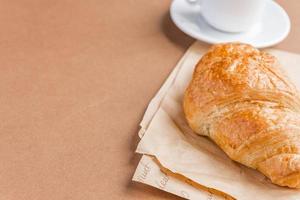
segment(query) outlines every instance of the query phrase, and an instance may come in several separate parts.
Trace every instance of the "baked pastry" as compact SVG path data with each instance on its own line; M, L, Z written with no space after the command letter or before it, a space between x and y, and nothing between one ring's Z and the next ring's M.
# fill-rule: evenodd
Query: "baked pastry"
M300 100L299 95L296 89L281 71L278 62L275 57L266 52L262 52L247 44L232 43L214 45L201 59L198 63L194 71L193 77L185 93L183 104L185 114L188 124L196 133L210 138L233 160L260 171L274 183L281 186L287 186L293 188L300 188Z

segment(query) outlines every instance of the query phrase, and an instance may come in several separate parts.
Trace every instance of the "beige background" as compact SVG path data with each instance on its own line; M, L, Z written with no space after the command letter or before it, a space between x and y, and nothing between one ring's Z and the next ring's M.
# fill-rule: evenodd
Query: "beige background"
M105 199L173 199L177 197L143 185L131 182L131 178L140 156L133 153L137 143L138 124L148 103L189 45L194 41L179 31L171 22L168 14L169 0L0 0L0 167L0 199L11 200L90 199L94 200ZM282 0L278 2L288 11L292 21L292 33L277 48L300 53L300 0Z

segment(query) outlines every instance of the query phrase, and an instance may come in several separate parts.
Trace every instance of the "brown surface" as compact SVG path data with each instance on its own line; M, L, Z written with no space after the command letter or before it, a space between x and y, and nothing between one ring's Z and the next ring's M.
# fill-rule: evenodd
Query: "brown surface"
M139 157L133 154L137 141L138 124L148 103L183 53L193 40L183 34L171 23L168 13L169 1L153 0L76 0L32 0L22 1L0 0L0 59L1 63L0 74L0 160L0 199L10 200L95 199L174 199L174 196L140 184L132 183L131 179ZM292 18L293 26L292 32L287 40L280 44L278 48L300 53L300 19L300 0L281 1L282 5L286 8Z

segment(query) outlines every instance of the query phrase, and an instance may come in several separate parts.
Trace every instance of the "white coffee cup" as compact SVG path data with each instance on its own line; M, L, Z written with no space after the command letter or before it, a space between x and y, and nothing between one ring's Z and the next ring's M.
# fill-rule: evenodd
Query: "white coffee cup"
M217 29L228 32L242 32L250 30L254 26L260 22L265 7L268 0L197 0L189 0L192 1L197 1L201 8L201 13L204 18L209 24Z

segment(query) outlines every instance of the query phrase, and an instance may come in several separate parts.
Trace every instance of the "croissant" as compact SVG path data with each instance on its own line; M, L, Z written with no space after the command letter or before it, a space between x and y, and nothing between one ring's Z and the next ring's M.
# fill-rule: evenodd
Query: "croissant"
M300 188L300 100L298 92L293 84L289 81L281 70L279 63L275 57L266 52L262 52L248 44L234 43L214 45L201 59L196 66L192 79L185 92L183 103L184 112L188 123L195 133L208 137L216 143L231 159L261 172L275 184L292 188Z

